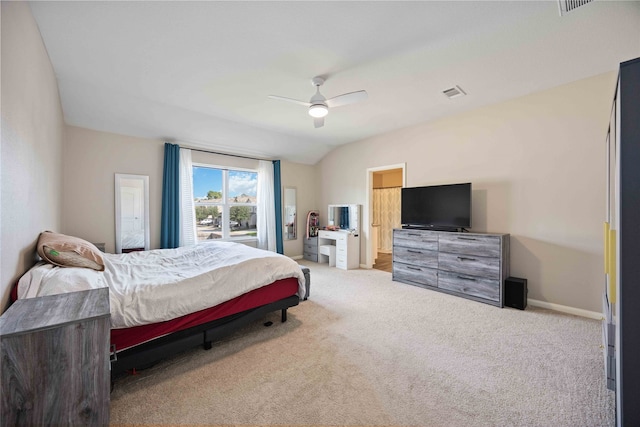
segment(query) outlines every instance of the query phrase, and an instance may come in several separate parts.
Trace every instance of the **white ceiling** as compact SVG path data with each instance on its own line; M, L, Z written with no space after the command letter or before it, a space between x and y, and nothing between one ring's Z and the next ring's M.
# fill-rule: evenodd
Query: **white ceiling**
M31 2L31 7L56 74L66 122L71 125L141 137L166 139L227 152L313 164L336 146L556 86L616 69L620 62L640 56L640 1L594 1L560 17L557 1L461 1L250 2L232 1L189 2L185 1ZM305 107L266 98L271 94L308 101L315 91L309 80L318 74L328 78L321 90L326 97L363 89L370 95L366 101L331 110L322 128L315 129ZM469 95L450 100L441 93L457 84Z

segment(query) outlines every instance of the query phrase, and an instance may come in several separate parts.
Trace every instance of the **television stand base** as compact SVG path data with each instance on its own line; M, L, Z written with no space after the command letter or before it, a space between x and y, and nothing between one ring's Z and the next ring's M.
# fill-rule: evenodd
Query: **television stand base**
M392 280L481 302L500 307L504 307L504 281L509 275L509 248L510 238L509 234L467 233L457 233L426 230L393 229L393 255Z

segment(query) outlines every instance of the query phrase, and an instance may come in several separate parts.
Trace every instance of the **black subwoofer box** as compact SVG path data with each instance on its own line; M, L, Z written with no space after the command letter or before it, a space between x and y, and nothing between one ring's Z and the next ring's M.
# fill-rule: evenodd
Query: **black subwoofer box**
M527 279L512 277L510 277L505 280L505 298L504 305L522 310L526 309L527 303Z

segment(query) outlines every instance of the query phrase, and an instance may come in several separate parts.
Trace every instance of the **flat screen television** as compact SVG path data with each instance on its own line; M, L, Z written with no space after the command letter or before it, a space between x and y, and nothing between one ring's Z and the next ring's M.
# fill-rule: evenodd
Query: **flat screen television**
M429 186L402 188L401 197L401 221L403 228L415 228L447 230L470 228L471 224L471 183Z

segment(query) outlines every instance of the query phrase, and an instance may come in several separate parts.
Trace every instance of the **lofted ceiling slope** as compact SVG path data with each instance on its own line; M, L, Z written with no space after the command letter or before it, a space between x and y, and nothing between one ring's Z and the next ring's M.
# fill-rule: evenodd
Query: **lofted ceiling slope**
M30 2L30 6L55 70L66 122L71 125L146 138L174 140L219 151L314 164L336 146L553 87L616 69L620 62L640 56L640 1L594 1L560 17L557 1L411 1L299 2L225 1L196 2L184 1L106 1ZM363 89L369 93L366 101L329 110L324 126L316 129L304 106L267 98L271 94L308 101L315 91L310 82L316 74L327 78L320 91L327 97ZM458 84L468 95L450 100L441 92Z

